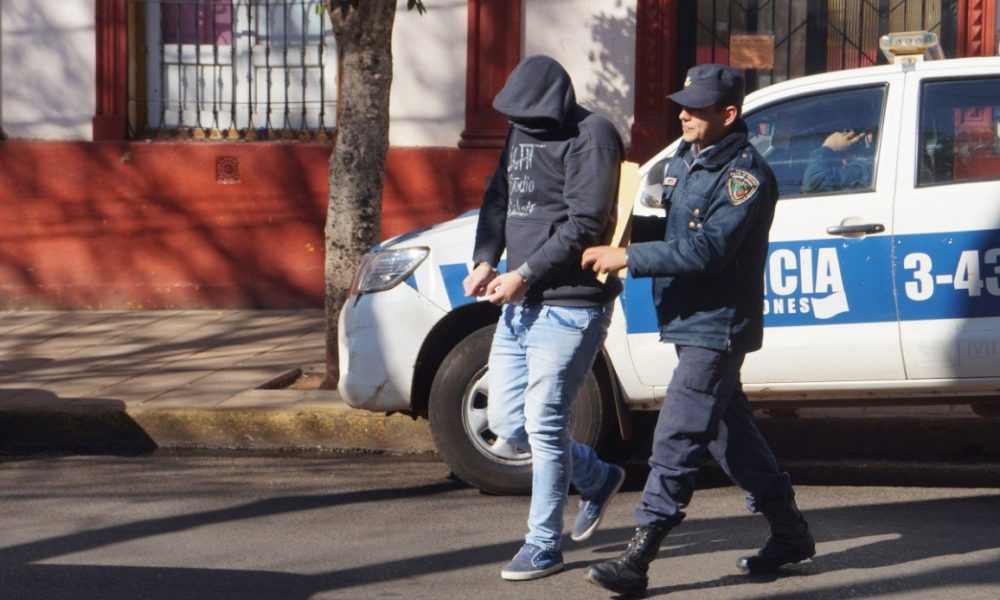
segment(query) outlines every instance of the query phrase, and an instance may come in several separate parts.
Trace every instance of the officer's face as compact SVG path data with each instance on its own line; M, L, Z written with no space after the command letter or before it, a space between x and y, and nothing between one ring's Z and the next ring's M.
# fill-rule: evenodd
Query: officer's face
M683 107L679 116L682 129L682 136L685 141L703 147L709 146L720 140L726 135L728 128L735 120L737 116L737 110L735 106L719 107L714 105L705 108Z

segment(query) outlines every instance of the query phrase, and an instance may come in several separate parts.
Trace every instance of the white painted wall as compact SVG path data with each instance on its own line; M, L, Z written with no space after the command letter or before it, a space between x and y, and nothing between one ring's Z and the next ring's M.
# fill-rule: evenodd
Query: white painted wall
M539 53L548 54L563 64L573 79L578 101L586 107L610 118L628 143L634 107L636 0L509 0L524 2L524 28L522 56ZM424 0L429 12L422 17L407 12L401 0L394 31L394 78L391 100L390 144L402 146L456 146L464 127L467 26L467 2L463 0Z
M630 139L629 133L634 117L636 14L636 0L525 0L523 55L546 54L562 63L573 80L578 103L612 120L627 143Z
M464 128L465 94L465 79L467 56L467 2L463 0L423 0L428 12L421 17L416 10L407 11L405 2L400 0L394 26L393 41L394 71L390 102L390 144L398 146L436 146L455 147Z
M0 9L0 70L0 96L2 125L8 136L14 138L88 140L92 138L92 119L96 110L95 89L95 0L3 0Z
M0 0L0 119L9 138L91 140L95 100L95 0ZM423 0L429 12L422 16L406 9L404 0L400 0L393 36L394 78L390 104L390 143L399 146L456 146L464 126L467 37L467 0ZM572 76L580 104L611 118L627 140L633 114L635 15L636 0L523 0L526 6L522 54L546 53L560 61Z

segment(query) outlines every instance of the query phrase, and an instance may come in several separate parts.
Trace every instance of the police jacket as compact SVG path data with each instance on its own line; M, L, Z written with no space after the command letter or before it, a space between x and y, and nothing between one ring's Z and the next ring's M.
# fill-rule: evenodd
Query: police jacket
M739 119L727 136L696 157L690 144L683 142L667 167L663 178L664 200L668 205L664 240L630 244L628 251L628 270L633 277L655 277L653 289L661 340L680 345L692 345L733 352L749 352L760 348L763 334L764 271L768 245L768 237L778 193L774 176L764 160L748 142L746 125Z
M512 122L497 169L485 193L478 221L473 261L496 265L505 249L507 254L507 270L526 273L529 285L525 302L567 306L600 306L614 299L622 285L614 276L602 284L591 270L579 267L583 249L598 244L614 226L612 219L623 149L620 137L609 120L578 106L569 75L554 59L538 55L526 58L512 73L492 105Z
M873 160L871 156L851 155L850 151L846 152L848 158L841 158L842 153L838 153L827 147L820 147L812 152L803 178L802 191L808 193L867 187L872 182L873 168Z

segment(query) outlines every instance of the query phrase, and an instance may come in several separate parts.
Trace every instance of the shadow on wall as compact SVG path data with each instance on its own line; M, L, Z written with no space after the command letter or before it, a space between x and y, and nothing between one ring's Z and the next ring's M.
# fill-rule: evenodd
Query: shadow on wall
M631 118L634 106L633 91L630 87L629 74L635 73L636 23L636 10L630 7L624 17L602 12L593 16L588 24L594 46L588 58L594 69L595 81L587 85L588 95L591 99L587 107L609 118L628 145L630 135Z
M497 164L500 150L465 150L449 149L391 148L387 157L383 196L382 239L449 220L469 210L479 208L483 194Z
M83 143L8 141L0 145L0 197L6 209L0 216L0 308L96 308L249 307L272 308L310 307L322 305L323 251L328 144L134 143ZM220 159L233 159L238 166L238 181L224 183L217 172Z
M325 229L330 144L263 142L256 143L152 141L90 142L11 140L0 143L0 301L0 309L311 308L323 306ZM67 105L86 112L85 129L88 133L94 106L85 91L94 89L91 46L73 43L76 35L93 37L93 14L78 15L72 11L93 11L93 2L67 7L68 15L62 20L42 3L19 2L14 8L4 5L4 58L28 64L42 56L52 68L31 79L10 71L3 78L20 84L6 87L3 118L11 119L10 106L38 106L18 117L18 128L52 126L55 137L69 138L64 125L77 117L61 109ZM478 205L487 177L495 167L497 152L430 148L391 148L387 166L382 232L386 237L440 222ZM17 37L59 31L40 56L35 44L17 43ZM67 90L78 90L86 101L47 106L44 98L67 98Z
M39 2L6 2L3 6L3 82L3 125L7 135L15 137L41 134L48 137L81 138L89 134L95 105L93 94L94 58L93 54L94 10L92 1L62 4Z
M141 142L86 143L9 141L0 144L0 200L6 210L0 213L0 309L310 308L322 306L324 238L330 145L313 143ZM478 205L486 179L496 164L496 151L461 151L449 148L395 148L388 153L381 232L387 237L445 220ZM220 180L220 164L227 165Z

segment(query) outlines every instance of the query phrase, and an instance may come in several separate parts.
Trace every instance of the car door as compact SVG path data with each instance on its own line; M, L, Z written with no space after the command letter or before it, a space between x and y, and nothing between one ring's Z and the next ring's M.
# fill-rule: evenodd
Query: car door
M904 381L891 269L891 230L902 77L897 70L879 77L870 75L828 85L828 89L798 88L753 103L745 116L753 141L775 171L780 190L765 277L765 336L763 349L750 355L742 372L747 390L775 393L850 387L850 382L878 380L896 382ZM672 347L658 342L647 280L627 281L623 302L628 321L630 353L641 381L646 385L666 386L675 360ZM821 181L809 160L832 132L853 130L851 151L837 160L844 166L857 160L862 166L851 179Z
M908 380L931 391L962 387L995 389L1000 373L1000 74L1000 60L986 61L964 61L945 70L932 64L907 74L907 97L920 100L907 103L903 117L909 126L903 129L900 146L914 150L902 156L897 182L898 196L894 226L896 266L903 357Z

